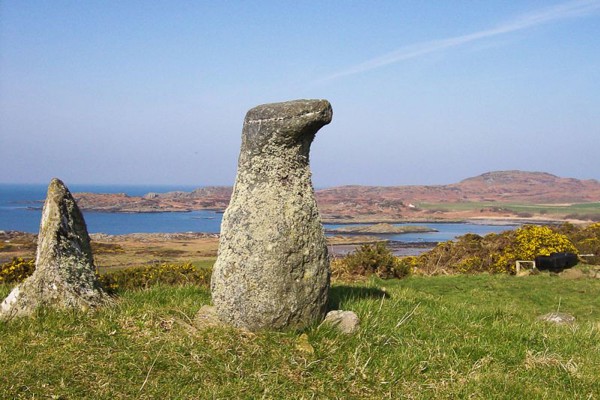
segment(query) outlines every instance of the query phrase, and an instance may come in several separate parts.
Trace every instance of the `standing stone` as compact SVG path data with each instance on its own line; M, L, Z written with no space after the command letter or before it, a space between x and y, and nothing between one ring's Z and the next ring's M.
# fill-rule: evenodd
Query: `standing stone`
M49 185L46 201L44 205L38 238L36 261L36 269L32 275L14 289L0 306L0 317L7 318L14 316L31 314L37 307L43 306L55 308L72 308L85 310L99 305L107 300L107 296L101 289L96 276L88 232L82 215L72 195L63 183L57 179L53 179Z
M224 323L253 331L263 329L301 328L323 319L325 314L330 275L326 242L312 186L309 165L309 149L317 131L332 120L332 107L327 100L298 100L289 102L261 105L248 111L244 123L236 182L230 203L223 217L218 258L214 267L211 285L213 302L219 319Z

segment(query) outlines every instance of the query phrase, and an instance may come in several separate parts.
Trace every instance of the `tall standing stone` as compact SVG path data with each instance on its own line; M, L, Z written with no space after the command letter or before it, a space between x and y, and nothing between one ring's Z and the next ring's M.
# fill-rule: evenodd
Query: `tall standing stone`
M36 268L33 274L13 290L0 306L0 317L8 317L31 314L38 307L66 308L85 309L101 305L108 297L102 290L96 277L89 237L84 219L72 195L63 183L57 179L53 179L49 185L46 201L43 208L37 247Z
M298 100L289 102L261 105L248 111L244 123L236 182L230 203L223 217L218 257L214 267L211 285L213 302L219 319L224 323L251 330L268 329L301 328L324 319L330 276L326 242L312 186L309 165L309 149L317 131L332 120L332 107L327 100Z

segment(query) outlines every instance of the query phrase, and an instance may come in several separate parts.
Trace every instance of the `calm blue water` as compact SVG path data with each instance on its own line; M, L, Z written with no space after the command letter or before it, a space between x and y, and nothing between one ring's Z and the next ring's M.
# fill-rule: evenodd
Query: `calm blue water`
M490 233L498 233L503 231L515 229L517 225L493 225L461 223L405 223L401 224L391 224L397 226L424 226L435 229L439 232L419 233L413 233L386 235L381 235L367 234L370 236L380 236L389 240L405 242L441 242L451 240L459 236L471 233L483 235ZM345 227L359 226L361 225L347 224L341 225L331 224L327 224L325 229L335 229Z
M133 233L157 233L196 232L219 233L222 214L212 211L195 211L189 212L129 214L83 212L90 233L124 234ZM41 210L47 189L47 185L28 185L0 184L0 230L14 230L37 233L39 229ZM504 226L446 223L419 223L417 224L396 224L400 225L418 225L431 227L440 231L433 233L416 233L397 235L383 235L390 240L409 242L436 242L450 240L467 233L476 233L482 235L493 232L499 232L514 228L514 226ZM147 186L91 185L69 185L70 192L125 193L132 196L137 196L152 192L162 193L176 190L191 191L197 187L187 186ZM327 224L325 229L334 229L345 225Z
M89 233L125 234L130 233L155 233L198 232L219 233L222 215L213 211L195 211L187 212L140 214L124 214L89 212L83 212ZM38 233L41 216L41 208L46 195L47 185L24 185L0 184L0 230L16 230L34 233ZM123 193L134 196L143 195L150 192L162 193L176 190L191 191L196 187L176 186L139 186L99 185L69 185L70 192Z

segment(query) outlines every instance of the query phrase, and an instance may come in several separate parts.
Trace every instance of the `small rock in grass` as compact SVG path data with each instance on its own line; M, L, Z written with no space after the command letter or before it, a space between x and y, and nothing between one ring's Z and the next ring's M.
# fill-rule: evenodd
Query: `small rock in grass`
M354 312L350 311L336 310L328 312L323 322L324 324L328 324L336 328L341 332L345 334L350 334L355 333L358 329L360 324L360 320Z
M550 313L549 313L539 317L540 320L557 324L561 325L564 324L573 324L575 321L575 317L571 315L564 313L556 312L552 312Z
M201 329L224 326L224 325L219 319L216 313L216 310L214 306L204 305L200 308L194 319L194 324L196 328Z

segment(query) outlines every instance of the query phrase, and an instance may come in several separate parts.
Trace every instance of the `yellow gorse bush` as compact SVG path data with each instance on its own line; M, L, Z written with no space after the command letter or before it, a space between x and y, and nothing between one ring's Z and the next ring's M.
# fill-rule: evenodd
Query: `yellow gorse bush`
M34 272L35 268L35 261L32 259L25 259L18 257L14 257L11 261L0 265L0 283L17 283L21 282L28 277Z
M417 257L417 264L416 271L427 274L450 273L474 273L478 272L501 273L514 273L516 260L532 260L537 256L560 252L579 252L566 235L546 226L527 225L512 231L508 231L497 234L492 233L482 237L478 235L468 234L460 237L455 241L449 241L438 244L434 249Z
M570 252L577 253L577 250L570 240L564 235L553 230L547 226L527 225L515 231L514 238L502 253L492 255L493 261L493 267L496 269L503 269L511 273L515 272L515 264L517 260L532 260L537 256L545 256L559 252Z
M360 247L354 252L342 258L333 260L331 265L332 277L345 279L349 277L367 275L373 273L382 278L402 277L411 273L422 274L457 273L476 273L481 272L502 273L511 272L510 261L512 255L507 254L515 239L515 231L498 234L490 234L483 237L473 234L467 234L454 241L441 242L433 249L418 256L394 257L389 250L383 251L383 244L378 245L381 249L373 245L365 245Z
M127 290L143 288L158 284L173 285L184 285L189 284L206 286L210 283L211 269L196 268L193 264L188 262L179 264L164 263L141 267L137 267L124 269L99 275L99 279L103 287L110 291L119 290Z
M565 233L573 243L578 250L580 254L586 254L585 261L591 264L600 265L600 223L594 223L583 227L577 227L569 224L565 224L561 227L561 231Z
M516 230L515 239L507 249L501 254L497 258L495 263L497 267L509 267L509 272L514 272L516 260L532 260L537 256L545 256L559 252L568 252L577 253L577 250L570 240L564 235L554 231L550 228L546 226L528 225Z

